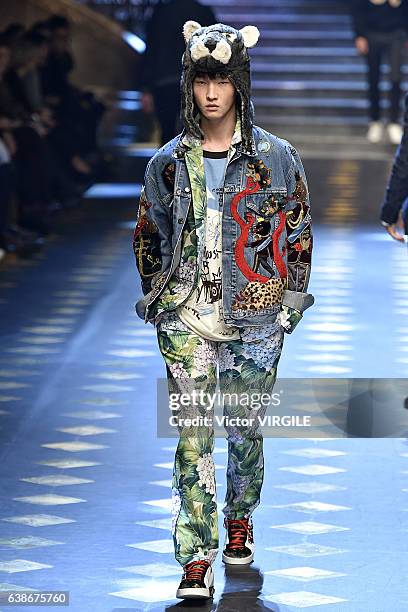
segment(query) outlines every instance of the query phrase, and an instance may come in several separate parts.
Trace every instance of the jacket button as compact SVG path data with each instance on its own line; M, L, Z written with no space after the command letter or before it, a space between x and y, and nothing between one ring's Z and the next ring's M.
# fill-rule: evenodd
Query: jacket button
M183 221L183 218L178 218L178 222L180 225Z

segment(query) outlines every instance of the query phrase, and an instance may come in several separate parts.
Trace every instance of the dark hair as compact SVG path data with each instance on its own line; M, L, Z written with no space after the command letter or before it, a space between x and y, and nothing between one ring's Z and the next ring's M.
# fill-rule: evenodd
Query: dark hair
M1 33L0 34L0 47L5 47L9 48L10 46L10 44L8 36L3 32Z
M25 31L25 27L19 23L15 22L8 25L1 34L6 38L8 44L12 45L12 44L20 39L23 35ZM3 42L2 46L5 46Z
M45 36L49 35L50 30L48 21L46 20L41 20L32 24L31 28L30 29L31 32L37 32Z
M210 72L198 71L195 75L194 79L197 78L202 78L206 76L208 76L210 80L227 79L229 80L228 75L227 77L226 73L220 72Z
M39 47L43 45L48 42L48 37L43 34L38 30L36 30L30 29L24 36L24 41L26 41L34 47Z
M67 18L62 15L57 14L53 14L46 22L50 31L52 32L58 29L68 29L70 28L70 24Z

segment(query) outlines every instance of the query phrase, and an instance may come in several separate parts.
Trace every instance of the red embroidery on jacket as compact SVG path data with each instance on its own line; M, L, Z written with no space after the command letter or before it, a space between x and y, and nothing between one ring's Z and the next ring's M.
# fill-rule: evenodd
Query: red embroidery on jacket
M238 213L238 204L242 198L249 194L256 193L260 188L260 184L251 177L248 177L246 183L246 188L242 191L235 195L231 203L231 215L241 228L241 232L235 244L234 251L234 256L238 266L241 271L246 278L251 281L257 280L261 282L267 282L269 278L253 271L246 260L244 251L249 235L250 230L255 220L255 216L249 213L245 214L246 221L243 220Z
M240 270L249 281L269 282L270 278L256 272L250 267L245 258L245 254L244 250L248 240L249 234L255 220L255 216L249 213L245 213L246 222L238 215L238 204L242 198L249 194L256 193L260 188L260 184L251 177L247 177L246 188L241 192L235 195L231 203L231 215L241 228L241 232L235 244L234 253L235 259ZM281 254L279 247L279 239L285 228L286 214L282 211L278 211L280 222L278 227L274 232L272 237L273 245L273 257L277 267L280 277L287 278L287 270L282 256L285 252L285 246Z
M274 262L275 262L278 271L281 278L287 278L287 269L283 259L282 255L284 255L284 248L281 255L279 248L279 239L281 235L285 228L286 219L286 215L284 211L279 211L278 214L280 220L279 225L274 232L272 237L273 243Z
M142 230L148 223L148 220L145 215L147 210L152 206L152 204L146 201L140 201L140 206L144 208L141 212L141 215L137 224L134 231L133 240L135 240Z

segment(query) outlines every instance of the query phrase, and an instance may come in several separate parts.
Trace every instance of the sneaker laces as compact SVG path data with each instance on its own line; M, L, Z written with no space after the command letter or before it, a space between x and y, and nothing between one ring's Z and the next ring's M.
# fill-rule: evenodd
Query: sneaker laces
M209 566L209 562L205 560L197 560L189 563L184 566L184 572L186 580L192 580L202 581L204 575Z
M233 549L239 549L244 547L246 543L247 537L249 530L249 523L248 519L225 519L225 525L228 530L228 548Z

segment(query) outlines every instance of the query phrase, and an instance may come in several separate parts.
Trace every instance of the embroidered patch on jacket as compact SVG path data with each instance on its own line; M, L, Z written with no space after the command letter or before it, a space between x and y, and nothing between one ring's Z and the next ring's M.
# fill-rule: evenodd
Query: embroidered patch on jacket
M308 191L305 183L302 177L299 172L296 172L295 175L296 186L291 199L293 199L297 202L301 204L306 204L307 199L308 195Z
M232 310L257 311L272 307L282 303L283 293L286 283L285 279L275 278L271 278L265 283L257 281L248 283L241 291L240 293L236 294L235 299L232 305Z
M164 167L162 171L162 178L164 183L166 187L170 192L174 192L175 178L175 163L173 162L168 162Z
M133 236L133 250L136 258L139 271L142 281L146 280L161 270L161 263L160 238L157 226L154 221L148 218L147 211L153 206L147 200L143 192L140 198L139 208L137 222Z
M251 230L255 240L246 242L246 247L254 249L254 257L252 265L253 272L256 273L261 269L270 274L264 277L266 283L270 278L275 276L274 264L281 278L285 278L287 274L286 265L284 259L286 248L284 245L281 253L279 245L279 239L285 228L285 215L283 211L280 211L276 228L272 228L271 221L267 219L263 219L257 222Z
M294 191L289 199L296 203L293 209L287 211L286 216L287 246L288 245L287 255L288 269L288 289L298 291L304 291L307 286L308 280L310 276L310 271L313 242L311 223L310 208L308 204L308 193L306 185L300 173L295 174L296 185Z
M270 169L266 167L262 160L257 160L247 164L247 179L245 189L234 196L231 203L231 215L240 227L240 233L235 243L234 252L235 261L242 274L251 282L257 281L263 283L267 282L276 275L274 267L275 266L280 278L287 278L287 271L285 261L285 245L280 251L279 242L280 238L285 229L286 214L282 209L287 200L271 196L265 200L260 211L254 210L256 216L246 211L244 220L238 212L238 205L242 198L270 185ZM278 211L278 224L272 228L270 220L258 215L272 216ZM249 247L254 249L254 258L252 264L247 261L245 249ZM249 239L251 232L254 240ZM265 272L261 274L261 268Z
M273 194L267 198L263 203L260 209L260 213L265 216L273 216L278 210L282 210L285 206L287 199L284 195L277 196L276 194Z
M270 174L270 169L266 167L262 160L256 160L253 162L249 162L247 165L247 170L246 175L252 179L259 184L260 188L264 188L268 187L271 183Z

